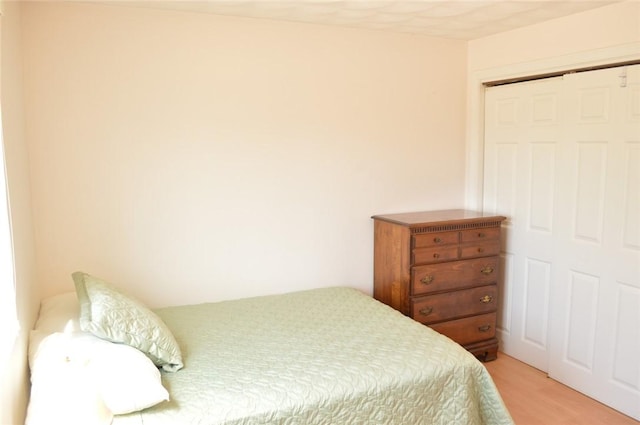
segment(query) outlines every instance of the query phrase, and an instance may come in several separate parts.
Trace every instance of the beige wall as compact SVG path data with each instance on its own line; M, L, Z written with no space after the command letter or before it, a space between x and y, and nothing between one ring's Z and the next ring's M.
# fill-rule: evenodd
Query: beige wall
M8 190L12 228L18 317L21 329L9 364L0 364L0 424L23 424L28 391L27 352L28 331L33 327L40 299L35 282L35 254L31 215L29 163L24 132L24 128L20 34L20 9L15 2L3 2L1 22L1 67L0 92Z
M471 41L468 46L468 66L470 72L499 67L512 66L518 64L575 54L579 52L587 52L640 41L640 1L628 1L594 9L565 17Z
M372 291L372 214L463 206L466 43L399 34L168 11L73 3L28 3L24 5L25 92L38 263L37 275L47 294L72 289L70 273L79 269L121 284L153 306L190 303L334 285L348 285Z
M467 134L466 187L465 204L470 208L481 208L482 191L483 123L483 82L568 70L576 68L621 62L631 60L640 60L640 1L626 1L565 17L471 41L468 44L467 95Z

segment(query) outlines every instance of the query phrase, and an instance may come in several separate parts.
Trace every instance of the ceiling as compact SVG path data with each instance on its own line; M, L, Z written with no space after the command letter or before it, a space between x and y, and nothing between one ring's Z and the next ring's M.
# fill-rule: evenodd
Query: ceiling
M446 38L469 40L557 18L614 3L620 0L476 0L205 0L196 1L184 0L164 1L160 0L115 1L120 4L225 15L361 28L409 33Z

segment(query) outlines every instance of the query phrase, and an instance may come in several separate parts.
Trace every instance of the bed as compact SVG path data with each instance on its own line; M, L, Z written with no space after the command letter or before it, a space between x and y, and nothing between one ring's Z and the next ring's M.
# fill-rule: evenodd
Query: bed
M334 287L229 301L158 309L151 312L179 348L179 355L162 364L156 352L149 356L159 376L154 378L166 392L153 401L122 409L114 415L100 400L103 391L97 390L88 405L100 413L100 421L116 425L152 425L327 424L448 424L513 424L512 420L484 366L473 356L453 341L418 323L355 289L343 287ZM36 362L33 351L40 351L36 344L61 334L37 325L29 364ZM92 342L118 347L140 344L134 351L146 353L145 343L114 341L113 335L106 338L102 335ZM27 425L38 425L37 417L51 417L51 413L38 415L38 406L29 405ZM67 320L73 334L87 335L101 332ZM73 314L85 315L82 298L99 296L77 293L80 303ZM81 350L83 367L95 363L85 349ZM94 307L92 321L108 308L97 312ZM86 414L81 423L88 423Z

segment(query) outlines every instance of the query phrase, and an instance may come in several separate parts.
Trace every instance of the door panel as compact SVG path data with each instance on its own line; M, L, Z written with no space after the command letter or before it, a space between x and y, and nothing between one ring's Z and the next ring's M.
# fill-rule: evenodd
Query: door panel
M640 420L640 65L564 75L553 79L488 88L485 97L485 210L510 217L503 231L507 235L502 259L509 259L502 274L502 294L510 294L499 307L498 335L505 352L548 373L552 377L635 418Z
M498 288L497 323L497 330L503 335L505 339L509 337L511 333L512 323L512 309L513 301L512 292L514 275L513 268L513 255L505 253L504 247L499 257L500 259L500 273L497 284Z
M636 142L626 142L625 144L623 157L627 158L625 166L623 203L624 207L623 228L623 247L632 251L640 251L640 222L637 218L640 213L640 198L638 195L640 192L640 167L637 166L640 164L640 143Z
M636 392L640 391L640 361L634 354L640 352L640 339L637 334L637 330L625 325L637 321L638 312L640 312L640 289L631 285L620 282L617 282L617 292L616 302L617 312L615 330L613 354L614 362L613 360L612 380L617 384Z
M531 144L531 157L529 168L531 169L530 194L529 204L538 206L530 211L529 220L529 228L550 235L553 230L553 218L555 182L556 147L554 143L542 142Z
M571 270L569 274L567 309L567 326L564 333L563 357L574 366L586 372L593 373L593 361L595 346L595 330L596 325L598 296L600 281L598 277Z
M634 156L634 149L640 139L640 121L635 119L634 98L640 79L640 65L621 69L610 69L567 75L565 79L566 103L577 107L567 108L566 135L562 148L564 167L557 185L561 199L576 199L557 211L558 222L566 223L570 231L558 231L557 244L562 251L555 262L551 338L548 375L635 418L640 419L640 376L638 372L640 360L640 310L632 294L640 291L640 250L624 242L636 239L640 218L640 195L637 172L640 167L640 156ZM571 316L564 315L563 311L571 311Z
M524 323L523 339L527 342L538 347L541 350L546 350L547 340L548 306L551 263L546 261L542 261L529 258L526 263L525 300Z
M536 82L491 88L486 91L484 210L506 216L503 228L505 242L501 256L505 264L499 286L503 299L498 312L498 334L503 351L540 369L547 371L548 322L550 279L553 246L554 214L556 202L557 149L561 119L559 86L562 82L561 77Z

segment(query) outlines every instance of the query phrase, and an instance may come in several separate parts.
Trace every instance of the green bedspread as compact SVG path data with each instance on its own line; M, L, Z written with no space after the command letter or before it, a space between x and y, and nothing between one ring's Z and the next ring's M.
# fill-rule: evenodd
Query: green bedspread
M161 309L156 311L172 331L182 350L185 368L175 373L162 373L163 384L169 391L171 400L141 412L114 418L114 425L142 424L146 425L327 424L442 424L509 424L513 423L491 379L483 365L456 343L354 289L344 288L325 288L281 295Z

